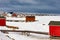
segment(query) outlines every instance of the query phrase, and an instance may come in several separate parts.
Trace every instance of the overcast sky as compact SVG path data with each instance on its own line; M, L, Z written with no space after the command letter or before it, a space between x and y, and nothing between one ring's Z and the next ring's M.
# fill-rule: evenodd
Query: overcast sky
M12 12L10 11L17 12L34 12L37 13L35 12L40 13L49 13L47 12L52 13L60 13L60 0L0 0L0 10L3 11Z

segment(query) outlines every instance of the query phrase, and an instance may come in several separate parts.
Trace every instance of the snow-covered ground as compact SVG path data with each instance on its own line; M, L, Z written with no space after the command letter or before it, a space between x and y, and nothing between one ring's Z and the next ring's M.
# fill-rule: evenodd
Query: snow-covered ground
M28 36L17 34L8 34L9 37L10 35L10 37L15 39L16 40L39 40L44 39L42 40L49 39L49 36L47 35L36 34L32 35L34 34L30 34L30 36Z
M6 24L7 25L15 26L19 27L20 30L27 30L36 31L49 32L49 25L48 25L50 21L60 21L60 16L36 16L36 20L37 20L39 21L31 22L9 22L7 21ZM25 20L25 18L8 18L8 16L6 20L20 20ZM44 24L46 25L43 25Z
M15 17L6 17L6 20L25 20L25 18L21 18Z
M7 21L6 24L6 25L15 26L19 27L19 30L27 30L36 31L45 32L49 32L49 25L48 25L50 21L60 21L60 16L36 16L36 20L37 20L39 21L31 22L9 22ZM30 33L30 36L23 35L19 34L21 33L9 32L9 34L4 34L7 35L12 38L16 40L50 40L49 37L51 36L47 35L39 34ZM18 18L12 17L14 18L9 17L8 16L6 20L20 20L25 20L25 18ZM9 28L3 27L0 28L1 29L7 29ZM3 37L4 36L0 37L3 38ZM8 39L7 37L6 39ZM44 24L46 25L43 25ZM54 40L55 40L55 39L54 38ZM59 38L59 40L60 40L60 39Z
M3 34L5 33L0 32L0 40L13 40L11 39L5 35Z

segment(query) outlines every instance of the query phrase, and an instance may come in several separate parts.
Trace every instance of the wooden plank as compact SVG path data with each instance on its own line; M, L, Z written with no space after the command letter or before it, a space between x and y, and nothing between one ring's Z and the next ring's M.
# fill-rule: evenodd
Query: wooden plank
M18 29L20 29L18 27L14 26L10 26L6 25L7 28Z
M49 35L49 33L47 32L42 32L34 31L22 30L0 30L2 32L24 32L31 33L42 34Z

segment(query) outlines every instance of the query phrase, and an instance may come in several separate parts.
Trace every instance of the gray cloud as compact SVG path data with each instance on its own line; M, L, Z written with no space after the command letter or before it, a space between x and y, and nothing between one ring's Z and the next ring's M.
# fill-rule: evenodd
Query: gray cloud
M19 11L24 12L49 12L60 13L60 0L0 0L0 10L7 11L12 11L21 12ZM52 11L51 12L51 10L52 10Z

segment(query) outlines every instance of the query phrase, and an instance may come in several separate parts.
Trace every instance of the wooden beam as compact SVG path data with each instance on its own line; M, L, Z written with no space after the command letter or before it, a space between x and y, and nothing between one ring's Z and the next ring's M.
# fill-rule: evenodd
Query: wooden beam
M31 33L42 34L49 35L49 33L47 32L42 32L34 31L22 30L0 30L2 32L21 32L26 33L24 32Z
M18 27L14 26L10 26L6 25L7 28L18 29L20 29Z

